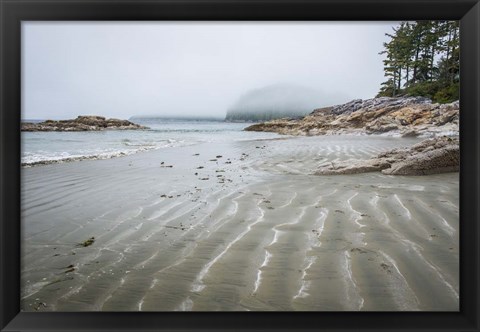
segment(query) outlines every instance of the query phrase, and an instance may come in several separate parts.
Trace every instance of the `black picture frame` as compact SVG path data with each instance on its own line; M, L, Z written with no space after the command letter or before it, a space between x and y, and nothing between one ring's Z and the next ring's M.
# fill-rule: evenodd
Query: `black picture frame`
M221 330L249 331L270 330L316 330L353 331L376 330L419 331L479 331L479 204L480 68L480 4L477 0L273 0L137 0L0 0L1 29L0 90L0 188L0 232L1 236L0 257L0 331L139 331L156 330L160 331ZM165 20L265 20L269 21L298 20L416 20L435 19L460 20L461 50L460 146L461 151L460 193L460 312L258 312L234 313L194 312L185 313L169 312L122 312L42 313L20 312L20 186L21 52L21 22L25 20L128 21Z

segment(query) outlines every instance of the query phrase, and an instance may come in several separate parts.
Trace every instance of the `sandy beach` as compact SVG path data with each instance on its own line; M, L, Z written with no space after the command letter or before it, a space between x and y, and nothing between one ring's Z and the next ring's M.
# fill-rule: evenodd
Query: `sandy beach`
M459 311L459 173L451 173L423 176L391 176L376 172L363 174L322 176L312 175L320 162L352 159L365 159L392 148L412 145L423 139L373 136L315 136L208 143L149 151L118 158L45 165L22 169L22 311L216 311L293 311ZM91 245L81 245L93 237Z

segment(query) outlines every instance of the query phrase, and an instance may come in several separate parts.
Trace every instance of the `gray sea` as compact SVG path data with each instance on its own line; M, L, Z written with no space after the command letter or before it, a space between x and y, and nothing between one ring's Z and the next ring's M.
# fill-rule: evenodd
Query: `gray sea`
M252 132L246 132L242 130L250 124L246 123L233 123L221 121L203 120L186 120L155 118L136 118L133 122L149 127L149 130L141 130L72 132L22 132L22 165L26 166L30 165L87 159L104 159L128 155L140 152L157 149L165 149L198 144L206 142L224 142L278 137L275 133Z

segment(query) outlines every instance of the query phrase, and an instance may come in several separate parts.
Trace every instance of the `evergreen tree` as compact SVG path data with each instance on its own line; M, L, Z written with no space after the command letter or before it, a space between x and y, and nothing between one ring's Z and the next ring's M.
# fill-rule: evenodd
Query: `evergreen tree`
M400 94L419 95L425 96L440 102L448 102L458 98L459 78L459 21L417 21L415 22L402 22L399 26L394 28L392 34L386 34L389 38L388 42L384 43L384 49L380 54L385 54L384 69L386 80L382 85L378 96L396 96Z

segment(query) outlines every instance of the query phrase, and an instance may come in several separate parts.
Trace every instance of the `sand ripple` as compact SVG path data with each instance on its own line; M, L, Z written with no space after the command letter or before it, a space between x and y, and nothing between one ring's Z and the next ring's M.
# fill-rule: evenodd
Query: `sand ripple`
M22 306L25 311L40 310L182 311L197 310L376 310L429 310L454 311L459 309L459 262L458 174L454 173L419 177L392 177L377 173L323 177L309 175L320 162L356 158L367 158L389 148L410 144L410 140L395 138L304 137L278 140L250 141L180 148L172 151L156 151L116 159L43 166L22 170L22 227L24 240L22 250ZM77 244L93 236L94 245L83 247ZM161 162L165 162L174 168L161 168Z

